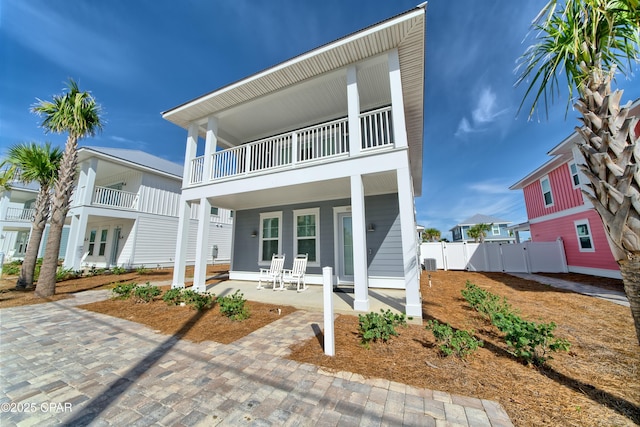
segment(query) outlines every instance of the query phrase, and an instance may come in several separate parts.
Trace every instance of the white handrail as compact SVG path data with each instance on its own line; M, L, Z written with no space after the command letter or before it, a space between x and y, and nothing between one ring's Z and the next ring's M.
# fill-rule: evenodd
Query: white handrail
M96 186L94 193L93 205L97 205L133 209L137 209L137 193L133 193L106 187L100 187Z
M35 214L35 209L31 208L26 209L20 208L14 208L10 207L7 209L6 220L21 221L32 221Z

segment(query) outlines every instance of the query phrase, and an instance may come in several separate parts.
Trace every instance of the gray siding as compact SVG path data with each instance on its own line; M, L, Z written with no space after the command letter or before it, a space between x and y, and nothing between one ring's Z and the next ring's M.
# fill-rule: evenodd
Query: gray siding
M320 267L308 267L307 274L322 274L321 267L328 266L335 267L334 254L334 226L333 207L350 205L349 199L322 202L270 207L259 209L236 211L234 218L235 222L234 250L231 269L237 271L258 271L259 237L251 237L253 232L260 233L260 213L282 211L282 253L286 254L285 268L291 268L293 257L293 211L299 209L320 208ZM370 251L368 258L370 276L402 277L403 273L402 253L398 201L396 194L365 197L366 224L375 223L375 231L366 233L367 246Z

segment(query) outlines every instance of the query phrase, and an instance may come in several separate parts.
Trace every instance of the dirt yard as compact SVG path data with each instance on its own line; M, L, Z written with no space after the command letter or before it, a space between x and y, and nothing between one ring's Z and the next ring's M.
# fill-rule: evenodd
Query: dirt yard
M438 272L422 274L423 322L434 319L460 329L474 329L476 336L484 341L484 346L465 361L440 355L431 332L418 324L399 329L400 336L385 344L373 344L368 351L359 342L357 317L341 315L336 322L336 357L325 356L317 338L301 343L294 347L290 359L320 365L333 370L356 372L367 377L379 377L412 385L463 395L496 400L504 406L516 426L561 425L594 426L640 425L640 349L636 341L629 309L612 303L550 287L500 273ZM231 322L219 315L216 307L199 314L185 307L168 307L164 303L136 304L131 301L105 301L92 304L85 308L144 323L167 334L179 332L186 339L195 341L210 340L230 342L294 310L288 307L278 316L272 306L251 303L252 322ZM524 365L509 354L500 333L469 307L460 294L467 280L507 299L526 319L557 323L556 336L568 339L572 344L569 352L556 353L546 368L538 368ZM87 278L89 283L82 283L84 279L58 284L60 297L82 289L95 289L106 285L95 278ZM15 291L0 293L0 307L33 302L35 298L27 292L7 300ZM622 290L621 281L573 275L572 280ZM117 280L144 282L172 279L169 273L160 276L148 275Z

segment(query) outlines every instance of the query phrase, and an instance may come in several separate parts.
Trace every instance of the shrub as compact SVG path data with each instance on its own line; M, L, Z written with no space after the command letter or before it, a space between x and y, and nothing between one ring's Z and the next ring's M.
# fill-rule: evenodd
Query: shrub
M165 292L162 298L164 302L168 305L179 305L182 301L182 289L178 288L172 288L174 289L170 289Z
M565 351L569 349L570 343L564 339L555 338L552 332L556 327L555 323L538 323L522 319L516 310L508 303L506 299L479 288L467 280L466 288L461 291L463 296L472 307L490 319L493 325L505 334L505 341L511 354L529 364L544 365L546 361L552 358L548 353L558 351Z
M56 282L66 280L72 279L74 278L79 277L79 273L70 268L69 269L59 268L56 272Z
M483 341L476 339L474 335L474 331L460 330L454 330L448 323L441 324L436 320L427 322L426 328L431 330L437 342L440 343L439 348L442 354L449 357L452 353L463 359L468 355L476 351L478 347L483 346Z
M141 265L136 268L136 273L140 275L144 275L149 273L151 271L144 266L145 265Z
M571 345L567 340L554 337L553 331L556 327L555 322L547 323L537 323L532 321L528 321L513 313L509 314L495 313L492 317L492 322L501 332L505 333L505 341L511 354L527 363L532 363L537 366L545 365L546 361L552 358L549 352L562 351L567 351Z
M147 303L153 300L153 299L161 294L161 290L158 287L147 282L145 285L140 286L136 286L133 290L133 294L137 302L142 302Z
M12 276L17 275L20 273L21 269L21 264L17 264L14 262L11 263L3 265L2 270L3 274Z
M118 299L127 299L131 297L133 290L137 287L137 283L131 282L133 283L123 283L119 284L112 289L113 298Z
M359 334L361 338L361 342L367 349L371 341L381 341L386 342L393 336L398 336L398 332L394 328L399 325L406 325L405 315L392 313L388 308L386 311L380 309L381 314L373 312L358 316L359 320Z
M245 306L245 300L242 293L238 289L233 295L229 296L222 297L217 300L220 306L220 310L222 314L226 316L232 320L243 320L249 318L250 315L248 310Z
M122 274L126 272L126 269L123 267L113 266L115 267L111 267L111 272L116 275L118 275Z
M182 290L182 301L187 305L191 306L197 310L201 310L205 308L210 308L213 301L214 295L206 292L202 293L199 293L190 289ZM244 319L249 317L247 312L246 317L242 317L240 320Z

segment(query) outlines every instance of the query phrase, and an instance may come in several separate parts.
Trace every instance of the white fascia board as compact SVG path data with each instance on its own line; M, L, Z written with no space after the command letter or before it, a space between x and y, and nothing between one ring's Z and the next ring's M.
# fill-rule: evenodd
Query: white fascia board
M588 205L582 205L572 208L554 213L531 219L528 220L529 224L534 224L548 221L580 213L586 212L590 210L596 210L592 206Z
M508 188L512 190L522 189L531 183L536 181L546 175L551 171L555 169L562 164L567 162L571 159L568 159L564 156L560 156L552 159L548 161Z
M148 167L137 163L92 150L88 148L83 147L78 150L83 150L88 153L92 153L86 158L88 159L94 157L134 169L152 173L156 175L160 175L180 182L182 181L182 177L153 168Z

